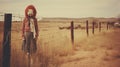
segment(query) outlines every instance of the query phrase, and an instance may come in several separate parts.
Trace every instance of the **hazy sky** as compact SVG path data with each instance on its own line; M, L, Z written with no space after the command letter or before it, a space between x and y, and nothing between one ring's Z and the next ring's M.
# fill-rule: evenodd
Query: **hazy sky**
M89 17L116 17L119 13L120 15L120 0L0 0L0 12L11 12L15 14L24 15L24 11L27 5L33 4L36 7L37 11L37 16L44 17L67 17L74 18Z

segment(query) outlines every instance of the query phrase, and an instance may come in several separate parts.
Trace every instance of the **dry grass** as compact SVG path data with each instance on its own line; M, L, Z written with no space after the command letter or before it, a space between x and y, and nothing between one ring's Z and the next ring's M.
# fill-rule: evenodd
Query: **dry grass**
M39 23L39 27L40 31L39 36L37 43L37 52L31 57L33 61L33 64L31 64L31 67L68 67L80 67L78 66L85 67L108 67L110 66L106 64L109 63L111 63L112 59L116 61L114 63L118 65L117 62L120 60L115 60L120 58L118 44L120 44L119 42L120 41L114 41L117 40L117 37L113 37L116 35L113 32L118 33L117 31L107 31L106 33L106 29L103 29L101 33L97 30L99 29L95 29L95 35L92 34L90 29L89 37L87 37L86 32L85 30L78 29L74 31L75 37L75 42L74 46L71 43L70 34L70 30L59 30L59 27L62 26L68 26L71 24L69 23ZM28 59L26 55L21 49L22 46L21 33L20 31L21 23L15 23L15 21L12 25L12 29L11 50L11 67L27 67L28 65ZM0 40L0 45L2 41L2 37ZM0 55L2 51L0 48ZM114 38L114 40L113 40L109 38ZM81 24L81 23L75 23L77 24ZM85 24L82 24L83 27ZM0 64L1 62L1 58L0 59ZM1 38L1 34L0 32L0 36ZM115 66L111 66L109 67L113 67ZM3 26L2 24L1 26ZM112 34L110 33L112 32ZM2 47L1 45L0 47ZM74 49L72 48L74 47ZM119 40L119 37L118 39ZM0 56L1 57L1 54Z
M63 32L65 31L56 31L58 30L58 26L56 26L57 22L56 24L44 23L40 23L39 25L40 29L39 27L40 31L40 35L37 42L37 49L38 47L36 54L32 55L32 57L34 64L31 64L31 66L36 67L58 67L62 61L60 58L60 57L65 56L67 56L73 54L72 45L69 38L67 34L69 34L69 30L68 33L64 35ZM11 67L24 67L28 66L28 59L25 55L21 50L22 42L21 38L21 34L20 30L21 24L17 23L13 23L12 26L12 38L11 42L12 40L11 51L12 52L11 55L12 53L11 58ZM23 60L24 58L24 62Z
M2 57L1 59L2 55L2 48L3 36L3 25L4 25L1 21L0 24L0 67L2 66Z
M67 58L71 58L66 60L68 62L63 64L62 63L61 67L75 67L73 66L80 67L118 67L120 66L119 61L120 63L120 47L119 43L120 44L119 40L120 40L118 36L120 34L119 29L117 30L112 31L111 29L111 32L109 31L105 33L104 31L103 33L92 36L87 39L82 40L85 42L82 42L81 40L80 45L79 43L77 47L80 47L78 51L76 51L74 55L69 57L65 57ZM71 60L70 62L68 61ZM84 59L81 59L82 58Z

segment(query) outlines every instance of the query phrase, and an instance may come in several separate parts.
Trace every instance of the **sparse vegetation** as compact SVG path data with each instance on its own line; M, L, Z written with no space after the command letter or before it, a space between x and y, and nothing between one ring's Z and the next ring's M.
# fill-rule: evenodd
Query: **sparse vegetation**
M110 67L119 67L120 65L120 64L117 63L120 61L120 52L119 54L120 49L119 44L120 44L118 34L119 36L120 32L119 33L118 29L113 31L112 29L107 31L106 29L106 25L104 24L102 28L102 32L100 34L97 27L95 30L96 30L95 35L91 35L93 34L91 32L89 33L90 35L91 36L87 37L85 29L79 29L75 29L74 33L75 37L75 42L74 47L71 43L70 34L70 30L64 29L65 30L60 30L60 26L70 26L70 23L44 23L40 22L39 24L40 34L39 32L39 37L37 43L37 52L31 57L33 62L33 64L31 64L31 67L70 67L74 67L72 66L81 67L79 66L84 67L82 66L89 67L109 67L109 65L116 65ZM15 22L12 25L12 30L11 49L11 67L27 67L28 65L28 59L26 55L21 49L22 48L21 31L21 23ZM74 23L81 26L77 26L81 28L83 27L85 28L85 24L83 23ZM0 37L2 37L3 32L4 31L0 30ZM2 62L1 59L2 56L0 55L0 66ZM2 43L2 38L0 38L0 43L1 45ZM2 49L0 49L0 54L3 54L2 53ZM92 24L90 24L90 26L92 29ZM0 29L2 29L1 27L4 25L1 25ZM1 48L2 46L0 45L0 46ZM79 65L77 66L75 65ZM91 31L91 28L90 30ZM108 64L109 63L111 64Z

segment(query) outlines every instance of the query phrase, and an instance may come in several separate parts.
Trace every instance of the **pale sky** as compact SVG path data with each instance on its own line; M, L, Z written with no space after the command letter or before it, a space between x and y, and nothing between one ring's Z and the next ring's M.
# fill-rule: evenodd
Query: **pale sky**
M116 17L119 13L120 15L120 0L0 0L0 12L7 12L11 13L10 12L14 14L24 15L24 11L26 7L26 6L31 4L35 6L37 10L37 17L60 17L75 18L90 17L105 17L107 18L112 17Z

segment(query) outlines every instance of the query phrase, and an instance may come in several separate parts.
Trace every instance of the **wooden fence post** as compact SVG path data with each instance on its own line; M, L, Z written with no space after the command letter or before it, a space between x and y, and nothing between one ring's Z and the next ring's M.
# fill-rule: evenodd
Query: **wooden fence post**
M11 47L11 26L12 18L12 14L5 14L4 21L4 31L3 44L3 54L2 58L3 56L2 67L10 67L10 61Z
M88 37L89 35L89 31L88 20L86 22L86 31Z
M71 39L73 46L74 44L74 22L72 20L71 25Z
M95 23L94 21L92 24L92 32L94 35L94 29L95 25L94 27Z
M101 22L99 22L99 32L101 32Z
M107 22L107 31L109 28L109 22Z

